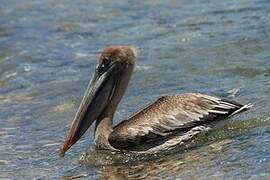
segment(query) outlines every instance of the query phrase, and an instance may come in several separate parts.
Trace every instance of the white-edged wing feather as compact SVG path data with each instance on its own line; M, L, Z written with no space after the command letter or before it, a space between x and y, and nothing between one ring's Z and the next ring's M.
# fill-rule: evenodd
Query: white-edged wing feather
M197 125L203 124L207 121L212 121L219 118L225 118L240 112L249 108L249 104L244 106L235 102L230 101L215 97L196 93L189 93L175 96L165 96L160 98L156 101L137 113L129 119L122 122L115 127L109 138L110 143L117 148L123 148L136 145L144 141L154 139L161 136L165 137L173 132L191 128Z

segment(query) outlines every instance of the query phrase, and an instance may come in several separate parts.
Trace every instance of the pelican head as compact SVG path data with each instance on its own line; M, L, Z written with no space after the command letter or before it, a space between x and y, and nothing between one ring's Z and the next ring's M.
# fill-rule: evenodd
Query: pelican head
M111 46L104 49L103 50L98 59L96 68L92 79L89 84L79 107L70 128L69 132L66 137L63 145L60 151L60 155L63 156L68 149L79 140L79 139L94 122L102 117L108 117L112 119L115 112L116 108L122 97L127 87L134 65L137 53L136 49L131 47L125 46Z

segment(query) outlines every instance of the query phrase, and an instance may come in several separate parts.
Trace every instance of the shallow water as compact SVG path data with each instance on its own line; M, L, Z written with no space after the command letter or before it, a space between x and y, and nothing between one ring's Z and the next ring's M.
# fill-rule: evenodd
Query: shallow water
M270 107L270 0L240 0L236 1L202 0L134 2L101 0L88 2L83 0L73 1L54 0L41 1L1 0L0 7L0 178L22 179L37 178L109 178L123 179L128 178L165 178L206 179L210 178L223 179L270 179L270 154ZM138 61L128 90L117 111L115 124L161 95L189 92L199 92L220 96L228 96L245 103L251 102L255 104L251 110L218 125L217 129L202 137L197 146L181 152L157 159L129 162L128 157L125 164L114 164L103 159L103 155L91 156L89 160L94 160L97 164L78 161L85 150L93 148L92 137L93 128L69 151L64 159L58 157L58 151L94 68L97 55L103 47L112 44L121 44L132 45L140 49ZM108 166L99 165L104 163L112 164Z

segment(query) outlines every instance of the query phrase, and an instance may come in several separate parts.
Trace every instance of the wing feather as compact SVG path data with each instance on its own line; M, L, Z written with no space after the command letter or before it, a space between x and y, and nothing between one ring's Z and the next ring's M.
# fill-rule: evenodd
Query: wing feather
M154 140L160 136L164 137L171 134L172 132L179 131L199 125L208 121L212 121L219 118L224 118L228 117L241 109L245 110L248 108L243 108L244 106L238 103L207 95L196 93L189 93L175 96L164 96L140 111L128 119L122 122L115 127L109 138L109 142L116 148L125 148L130 146L134 146L146 140Z

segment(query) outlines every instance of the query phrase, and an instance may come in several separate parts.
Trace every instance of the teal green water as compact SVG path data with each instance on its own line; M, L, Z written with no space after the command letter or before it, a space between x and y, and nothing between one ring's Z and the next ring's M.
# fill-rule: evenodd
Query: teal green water
M145 2L100 0L96 1L68 1L1 0L0 7L0 179L5 178L17 179L48 178L53 179L70 177L91 179L95 178L138 179L149 178L166 179L270 179L270 154L270 47L270 0L230 0L222 2L218 0L150 1ZM138 61L128 90L116 114L116 124L161 95L189 92L199 92L219 96L228 96L240 102L255 104L251 110L229 120L218 124L216 129L196 139L193 147L168 156L150 159L142 157L139 162L126 155L112 156L102 153L91 152L86 161L80 160L83 154L94 147L92 140L93 128L89 130L79 143L73 146L64 159L58 157L58 150L93 72L98 54L102 48L114 44L132 45L140 49Z

